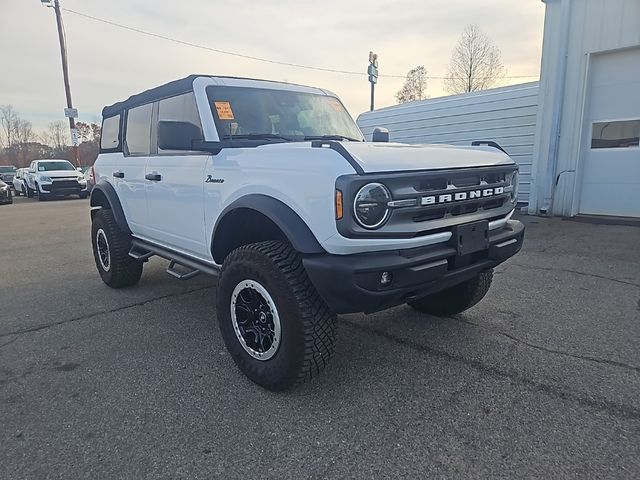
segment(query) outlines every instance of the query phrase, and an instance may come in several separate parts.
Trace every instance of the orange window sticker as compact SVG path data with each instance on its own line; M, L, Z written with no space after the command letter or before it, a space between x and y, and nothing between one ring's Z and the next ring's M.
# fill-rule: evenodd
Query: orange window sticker
M214 103L218 116L220 120L234 120L234 117L232 109L230 105L230 102L226 101L216 101Z

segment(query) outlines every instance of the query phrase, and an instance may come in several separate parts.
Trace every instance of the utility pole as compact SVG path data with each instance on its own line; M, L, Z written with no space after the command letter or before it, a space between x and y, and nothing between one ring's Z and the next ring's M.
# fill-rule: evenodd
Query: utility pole
M56 19L58 34L61 56L63 75L67 106L65 110L65 116L69 118L69 123L72 147L73 155L76 165L80 167L78 145L78 133L75 124L75 120L78 111L73 108L69 79L66 42L63 28L61 12L59 0L41 0L41 3L45 6L54 8Z
M371 92L370 105L370 110L373 111L374 110L375 90L375 84L377 83L378 73L378 55L371 51L369 53L368 80L369 78Z

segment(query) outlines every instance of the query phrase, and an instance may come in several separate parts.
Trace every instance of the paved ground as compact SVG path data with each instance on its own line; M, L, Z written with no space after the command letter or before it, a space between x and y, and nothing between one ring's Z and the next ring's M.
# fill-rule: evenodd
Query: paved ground
M0 207L0 469L0 479L203 478L326 478L443 477L640 478L640 228L596 225L552 219L525 218L528 230L525 251L498 269L493 288L485 301L465 314L447 319L422 316L404 306L374 315L340 316L337 355L331 369L311 384L285 394L267 393L241 376L224 350L215 321L215 281L205 277L182 283L164 274L165 261L150 261L139 286L118 292L101 284L90 253L87 200L40 202L18 198L13 206Z

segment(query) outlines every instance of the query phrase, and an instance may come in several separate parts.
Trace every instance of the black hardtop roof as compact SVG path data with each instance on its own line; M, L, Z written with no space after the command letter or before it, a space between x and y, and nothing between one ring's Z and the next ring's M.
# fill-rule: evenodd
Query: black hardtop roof
M126 109L152 102L162 98L176 95L190 91L192 88L193 80L202 75L190 75L188 76L142 92L131 96L125 100L103 108L102 113L103 118L111 117L123 112Z
M102 111L102 117L106 118L114 116L130 108L148 103L164 98L181 94L192 90L194 78L203 77L211 77L233 79L253 80L277 83L288 83L275 81L245 77L224 76L197 74L192 74L188 76L142 92L131 96L127 99L123 101L115 103L109 106L105 106ZM301 86L303 85L291 84Z

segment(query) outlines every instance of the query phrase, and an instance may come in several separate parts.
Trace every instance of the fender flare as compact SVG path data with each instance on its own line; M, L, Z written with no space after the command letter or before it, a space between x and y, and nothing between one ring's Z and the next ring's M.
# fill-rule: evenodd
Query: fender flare
M259 194L249 194L236 200L229 205L221 212L216 221L213 231L210 247L213 251L216 234L223 219L230 213L240 208L250 209L262 214L269 219L282 231L293 247L297 251L304 254L312 254L325 253L325 251L307 225L294 210L281 201L267 195Z
M98 182L92 189L90 197L90 204L92 211L103 206L100 201L101 196L105 197L114 216L116 223L120 229L129 234L132 233L129 227L121 204L115 189L110 183L103 179Z

